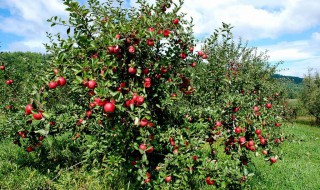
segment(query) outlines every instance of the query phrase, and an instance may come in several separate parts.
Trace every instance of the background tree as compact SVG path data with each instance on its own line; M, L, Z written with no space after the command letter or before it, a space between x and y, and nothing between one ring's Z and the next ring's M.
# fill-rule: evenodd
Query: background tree
M308 113L316 118L316 123L320 124L320 77L319 72L315 71L313 74L311 70L310 70L303 80L303 87L300 94L300 98L301 104L308 112Z

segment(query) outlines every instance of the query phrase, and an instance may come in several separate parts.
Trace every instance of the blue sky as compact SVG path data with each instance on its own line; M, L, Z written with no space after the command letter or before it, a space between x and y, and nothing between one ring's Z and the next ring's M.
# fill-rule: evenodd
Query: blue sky
M220 27L221 22L229 23L234 26L234 37L249 41L249 46L257 47L262 51L268 50L268 53L270 62L285 62L279 68L281 74L301 77L308 72L309 67L320 70L320 0L310 0L306 1L300 0L196 0L186 0L181 11L188 13L186 17L193 17L195 26L194 31L197 38L202 39L213 33L214 29ZM28 51L45 52L43 43L47 43L46 32L51 32L55 33L62 29L58 27L52 28L46 21L49 18L56 15L64 18L68 18L61 0L0 0L0 51ZM135 0L126 0L126 6L136 6ZM85 4L87 0L78 0L81 4ZM152 4L157 0L146 0Z

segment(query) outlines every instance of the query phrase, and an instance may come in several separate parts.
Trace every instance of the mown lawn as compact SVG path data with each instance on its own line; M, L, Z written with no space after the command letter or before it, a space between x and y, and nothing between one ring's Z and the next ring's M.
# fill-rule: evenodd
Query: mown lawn
M252 158L256 166L250 165L255 174L249 183L251 189L286 190L302 190L300 189L313 190L320 189L320 126L310 125L305 121L299 121L293 124L289 124L285 127L285 131L289 136L282 146L283 154L282 160L278 160L276 164L270 166L269 162L265 162L261 157ZM77 169L78 170L71 169L67 171L63 170L58 177L54 171L45 169L45 165L42 165L43 169L39 169L32 160L37 159L37 153L28 154L17 146L12 144L10 140L0 142L0 189L110 189L109 182L105 179L109 176L99 177L99 175L93 172L89 172ZM121 180L118 178L113 182L120 185L119 189L131 189L130 184L126 181Z
M259 158L253 158L256 165L255 175L250 182L252 189L293 190L313 190L320 189L320 126L312 125L307 125L307 120L304 118L300 118L297 122L292 125L290 124L285 128L285 132L289 135L292 135L282 146L283 155L282 160L280 160L275 164L271 166ZM308 124L314 123L312 121Z

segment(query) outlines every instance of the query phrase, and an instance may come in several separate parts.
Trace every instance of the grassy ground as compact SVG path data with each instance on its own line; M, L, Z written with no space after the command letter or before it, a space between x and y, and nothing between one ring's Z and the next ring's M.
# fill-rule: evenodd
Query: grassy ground
M313 190L320 189L320 126L315 126L314 123L306 118L300 118L292 126L291 124L284 129L286 133L292 136L283 144L282 149L284 154L282 160L271 166L267 164L259 158L255 158L256 168L260 168L255 170L255 175L250 182L252 189L285 190Z
M253 179L249 182L252 189L293 190L299 190L303 189L310 190L320 189L320 126L316 126L307 118L300 118L296 123L285 126L285 132L290 135L289 139L282 145L283 155L282 160L271 166L260 157L254 158L255 167L251 166L255 173ZM35 160L39 156L33 153L29 154L11 143L10 140L0 142L1 149L0 150L0 189L111 189L106 179L109 176L101 177L97 177L98 175L93 172L89 173L86 171L70 169L69 171L63 171L56 179L57 173L52 170L47 170L44 162L43 169L35 166ZM118 181L116 177L113 182L123 187L117 189L130 189L130 185L122 180Z

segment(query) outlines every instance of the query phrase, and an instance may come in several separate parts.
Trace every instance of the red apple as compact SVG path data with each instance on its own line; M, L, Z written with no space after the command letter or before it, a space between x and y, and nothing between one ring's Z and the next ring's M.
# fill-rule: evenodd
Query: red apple
M266 143L266 140L263 138L260 139L260 144L263 145L267 144Z
M267 110L268 109L272 108L272 104L271 103L267 103L266 106Z
M177 25L179 23L179 19L177 17L174 21L173 19L173 24Z
M56 81L59 86L64 86L66 83L66 79L64 77L60 76L57 80L58 81Z
M262 150L262 154L266 155L268 152L266 150Z
M209 185L213 185L214 184L214 180L212 180L211 181L210 176L208 176L205 181L207 181L205 182Z
M196 67L196 62L194 62L189 65L192 67Z
M192 155L192 159L195 161L197 161L197 159L198 157L194 155L193 157Z
M32 152L34 149L30 146L28 146L26 150L28 152Z
M104 111L107 113L114 113L115 109L115 104L110 102L107 102L104 106Z
M88 81L87 87L90 89L93 89L97 87L97 82L95 80L92 80Z
M148 39L147 40L147 45L150 46L154 46L154 40Z
M32 113L32 109L33 109L31 104L28 104L25 108L25 113L26 115L30 115Z
M1 65L0 68L0 70L5 70L5 66L3 65Z
M277 158L273 158L275 157L271 158L270 157L270 161L272 164L277 162Z
M170 34L170 30L164 30L163 33L164 37L168 37Z
M186 53L182 52L180 55L180 58L185 59L187 57Z
M55 81L51 81L49 84L49 89L55 89L57 87L57 83Z
M280 127L281 125L281 123L277 123L276 121L275 125L276 127Z
M207 55L205 54L203 54L202 57L203 59L207 59Z
M140 144L139 149L144 151L145 149L146 151L146 147L147 148L145 144Z
M147 75L149 72L149 68L144 68L142 71L143 74Z
M8 85L11 85L13 82L14 81L10 79L6 81L7 86Z
M130 52L128 53L134 54L136 50L134 46L129 46L128 51Z
M129 67L128 70L129 74L134 75L135 75L137 70L135 70L137 69L133 67Z
M257 135L261 134L261 130L260 129L256 129L255 132Z
M217 127L223 126L222 125L221 121L217 121L215 124L216 128Z
M171 176L167 176L166 178L165 176L165 181L168 182L169 182L173 179L172 178Z
M235 130L234 130L236 134L242 133L240 132L242 131L240 127L236 127Z
M146 152L148 153L152 153L154 149L154 147L152 145L150 148L149 146L149 150L148 148Z
M137 99L138 106L139 105L140 105L144 103L144 97L143 96L139 96Z
M148 120L144 118L144 119L141 120L139 124L140 124L141 127L143 127L147 126L148 122Z
M254 141L250 140L251 141L247 141L249 142L247 143L249 147L254 146Z
M37 112L39 113L34 113L33 116L34 119L37 120L41 120L43 117L41 112Z
M244 137L240 137L239 139L239 143L242 144L244 144L246 142L246 138Z
M259 111L259 107L258 106L254 106L254 108L253 108L255 112L258 112Z
M86 116L89 118L91 116L92 112L91 110L87 110L86 112Z

